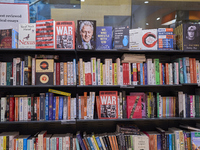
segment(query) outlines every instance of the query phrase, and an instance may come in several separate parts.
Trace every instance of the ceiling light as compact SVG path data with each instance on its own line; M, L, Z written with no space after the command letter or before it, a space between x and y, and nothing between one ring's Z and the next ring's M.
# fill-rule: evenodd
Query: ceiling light
M157 20L160 20L160 17L158 17Z
M81 0L83 2L86 0Z
M146 23L146 25L149 25L149 23Z
M73 5L73 7L76 7L76 5Z
M143 2L146 4L150 2L148 1Z

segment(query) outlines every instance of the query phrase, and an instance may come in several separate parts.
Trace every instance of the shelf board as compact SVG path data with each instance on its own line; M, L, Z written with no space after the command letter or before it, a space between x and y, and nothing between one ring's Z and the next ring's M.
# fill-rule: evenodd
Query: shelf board
M2 86L1 84L0 88L57 88L55 87L62 88L76 88L76 85L20 85L12 86L14 85L6 86Z
M120 88L120 86L118 85L77 85L77 88Z
M59 123L62 121L60 120L44 120L42 121L8 121L0 122L0 124L27 124L40 123Z
M31 52L75 52L75 49L30 49L26 48L28 49L24 48L25 49L19 48L15 49L5 48L0 48L0 52L8 51L13 52L18 52L16 51L21 52L26 52L24 51Z

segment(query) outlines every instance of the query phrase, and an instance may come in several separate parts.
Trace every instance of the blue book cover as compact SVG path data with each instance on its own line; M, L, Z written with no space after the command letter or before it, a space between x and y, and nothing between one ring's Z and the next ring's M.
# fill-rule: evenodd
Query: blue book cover
M191 145L192 145L192 147L196 147L195 150L198 150L198 148L197 148L200 145L200 132L197 131L191 131ZM197 149L196 148L197 148Z
M62 120L63 118L63 96L59 96L59 120Z
M86 149L81 136L80 133L76 133L78 134L76 135L80 145L82 149L82 150L86 150Z
M99 147L99 149L102 149L102 145L98 136L96 138L97 143Z
M187 83L187 79L186 66L186 59L187 58L183 57L183 73L184 83Z
M161 135L159 133L157 136L157 150L161 150Z
M49 120L49 109L48 111L49 105L49 93L46 93L45 102L45 120Z
M112 26L103 26L101 27L96 27L96 49L103 50L108 49L112 49Z
M21 65L20 68L21 66L20 71L20 83L21 81L20 85L24 85L24 61L21 61Z
M158 42L159 40L158 45L158 50L173 50L173 28L158 28Z
M56 96L54 96L53 99L53 107L52 120L55 120L56 108Z
M44 120L45 119L45 115L44 117L45 113L45 93L40 93L40 120Z
M91 148L91 150L95 150L90 137L87 137L88 142Z
M172 146L173 142L172 144L173 140L172 142L172 136L173 135L169 134L169 150L172 150Z
M30 136L31 135L26 135L25 137L24 135L23 142L23 150L27 150L27 141Z
M165 70L164 72L165 68L163 63L162 66L162 72L163 76L162 81L163 79L163 85L165 85Z
M173 73L174 79L173 77L174 81L175 85L177 82L176 73L177 75L176 68L176 63L173 63Z
M140 85L143 85L143 63L140 63Z
M145 80L145 84L143 85L148 85L147 74L147 63L144 63L144 70Z
M80 150L80 146L79 145L77 137L76 140L76 149L79 150Z
M49 97L48 95L49 99L49 110L48 108L49 112L49 116L48 114L49 117L49 120L53 120L53 102L54 96L53 98L53 93L49 93Z
M18 32L16 30L12 29L12 48L18 48Z

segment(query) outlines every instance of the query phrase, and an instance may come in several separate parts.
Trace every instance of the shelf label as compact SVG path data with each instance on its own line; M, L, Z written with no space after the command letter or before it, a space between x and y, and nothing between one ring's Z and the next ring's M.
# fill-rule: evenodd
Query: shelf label
M120 88L135 88L135 86L133 85L120 85Z
M74 119L72 120L61 120L61 124L76 124L76 120Z

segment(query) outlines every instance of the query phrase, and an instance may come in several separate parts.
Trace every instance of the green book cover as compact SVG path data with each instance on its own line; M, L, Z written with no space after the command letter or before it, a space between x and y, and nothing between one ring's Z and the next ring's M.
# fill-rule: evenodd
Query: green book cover
M182 85L184 83L183 72L183 63L182 58L178 58L179 68L179 80Z
M199 95L195 95L195 117L199 117Z
M160 118L159 113L159 108L160 104L159 93L157 93L157 118Z
M10 83L10 79L12 76L12 63L11 62L7 62L7 65L6 72L7 70L6 75L6 85L12 85Z
M160 85L160 80L159 67L159 59L154 59L155 69L155 75L156 85Z

